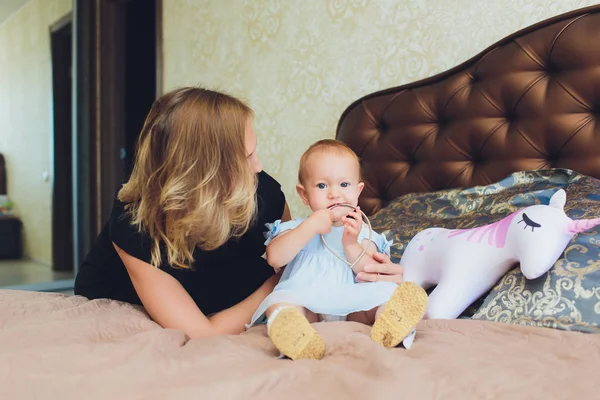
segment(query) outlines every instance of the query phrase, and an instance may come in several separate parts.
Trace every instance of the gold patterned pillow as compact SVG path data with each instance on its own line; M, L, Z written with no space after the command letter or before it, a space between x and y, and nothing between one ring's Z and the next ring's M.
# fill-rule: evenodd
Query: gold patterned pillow
M551 195L559 188L564 188L568 195L565 211L570 218L579 219L600 217L600 181L570 170L557 169L553 170L529 171L515 173L495 184L463 190L459 189L428 193L416 193L403 196L395 200L371 219L373 229L379 232L386 232L395 242L391 249L392 261L399 262L406 246L412 237L425 228L436 226L450 228L470 228L492 223L521 208L535 204L547 204ZM507 273L493 289L469 307L462 316L475 319L600 333L600 228L595 228L575 236L554 266L548 273L535 280L526 280L517 267Z

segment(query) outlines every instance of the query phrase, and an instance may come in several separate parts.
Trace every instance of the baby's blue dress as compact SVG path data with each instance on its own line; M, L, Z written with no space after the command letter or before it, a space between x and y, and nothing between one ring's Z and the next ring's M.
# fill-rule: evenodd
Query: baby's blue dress
M328 250L323 244L319 235L315 236L286 267L278 284L270 295L262 302L253 316L249 326L263 321L265 312L271 305L279 303L289 303L302 306L322 316L324 320L342 320L350 313L370 310L387 302L396 288L397 284L390 282L371 282L357 283L351 268ZM280 223L280 219L272 224L267 224L269 230L265 235L267 244L280 233L297 227L305 218ZM327 243L339 256L346 258L341 241L344 227L332 227L331 233L324 236ZM385 236L372 232L372 240L380 252L389 255L389 246L393 242L386 240ZM364 223L358 238L359 243L369 238L369 227Z

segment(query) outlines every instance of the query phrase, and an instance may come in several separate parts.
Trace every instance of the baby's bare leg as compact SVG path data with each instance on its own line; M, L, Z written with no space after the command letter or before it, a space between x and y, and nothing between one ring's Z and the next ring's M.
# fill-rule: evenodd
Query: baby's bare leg
M349 314L347 318L348 321L358 322L367 325L372 326L375 321L377 317L381 312L384 306L380 306L367 311L360 311L353 313Z
M320 359L324 356L325 349L325 345L322 339L310 323L319 321L316 315L303 307L292 304L279 303L272 306L267 310L268 322L268 335L275 347L284 355L294 360L307 358Z

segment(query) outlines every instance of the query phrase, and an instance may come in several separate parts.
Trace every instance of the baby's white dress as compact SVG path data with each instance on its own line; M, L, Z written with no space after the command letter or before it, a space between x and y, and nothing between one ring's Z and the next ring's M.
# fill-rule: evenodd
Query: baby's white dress
M397 284L390 282L370 282L358 283L351 268L328 250L323 244L319 235L315 236L285 268L279 283L271 294L264 299L253 316L248 327L264 321L264 314L271 305L279 303L289 303L302 306L321 316L325 320L344 320L348 314L358 311L367 311L387 302L396 288ZM265 234L267 244L280 233L297 227L305 218L283 222L279 220L266 226L270 229ZM341 241L344 227L332 227L331 233L324 235L327 243L338 255L345 258L343 246ZM373 231L371 239L379 251L389 256L389 246L393 243L384 236ZM357 239L359 243L369 238L369 227L364 223Z

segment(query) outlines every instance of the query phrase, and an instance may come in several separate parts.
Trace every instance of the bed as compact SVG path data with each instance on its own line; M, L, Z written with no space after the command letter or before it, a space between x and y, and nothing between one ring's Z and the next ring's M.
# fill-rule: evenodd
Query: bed
M139 307L108 300L90 301L79 296L0 290L0 383L3 398L20 398L268 399L353 398L467 399L597 398L596 380L600 361L600 228L577 235L550 272L535 281L524 280L516 267L457 320L422 320L413 348L385 350L370 341L367 326L341 322L315 324L329 346L322 361L278 359L262 325L241 335L189 341L180 331L160 329ZM365 185L360 204L377 231L386 231L395 242L391 256L398 261L409 238L427 225L466 227L498 219L520 206L545 202L558 187L567 191L567 215L580 218L600 215L600 6L594 6L552 18L509 36L454 69L418 82L370 94L351 104L339 119L337 138L349 144L361 158Z

